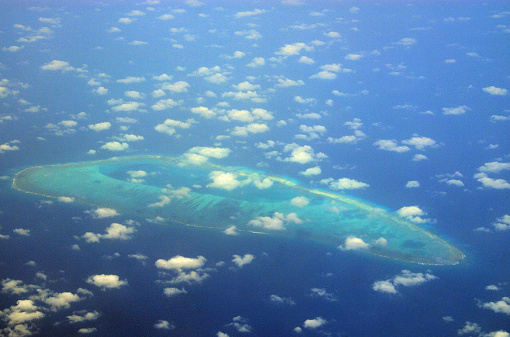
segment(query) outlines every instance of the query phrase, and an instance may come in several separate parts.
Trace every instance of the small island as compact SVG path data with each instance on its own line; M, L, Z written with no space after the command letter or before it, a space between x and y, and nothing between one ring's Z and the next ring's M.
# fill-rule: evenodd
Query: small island
M345 195L307 186L296 181L241 167L226 167L207 162L200 165L189 163L185 157L146 155L140 156L118 157L104 160L32 167L21 170L14 178L13 187L19 191L54 198L65 197L83 205L112 208L122 213L145 219L159 217L176 224L225 230L235 233L250 232L302 238L333 245L342 249L357 249L383 257L420 264L441 265L456 264L465 257L462 252L441 238L381 207Z

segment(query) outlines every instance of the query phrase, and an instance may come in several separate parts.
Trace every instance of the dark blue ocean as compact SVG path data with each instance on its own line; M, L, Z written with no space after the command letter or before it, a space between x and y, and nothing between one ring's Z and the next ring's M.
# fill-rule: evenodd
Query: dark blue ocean
M233 3L226 1L112 1L69 4L61 1L6 1L0 5L0 336L81 336L275 336L490 336L505 337L510 329L510 227L498 231L494 225L510 214L509 67L510 16L508 2L498 1L454 3L449 1L419 2L319 2L291 0ZM296 180L312 187L329 188L319 180L347 178L371 185L367 188L338 191L395 212L405 206L420 206L425 222L418 225L459 248L466 256L458 265L422 265L392 260L305 239L243 232L232 237L217 229L195 228L129 213L109 218L93 217L96 207L23 193L10 187L16 172L27 167L145 154L180 155L195 147L230 148L228 157L208 159L215 164L241 166ZM155 261L178 256L207 259L196 271L204 280L172 283L179 271L158 269ZM114 222L135 229L128 240L103 239L86 243L84 233L103 233ZM251 111L261 107L272 114L272 119L241 120L226 116L234 109ZM126 284L108 289L91 283L91 276L116 275ZM287 147L313 147L313 158L305 163L294 162ZM191 124L170 134L158 132L155 127L169 119ZM242 82L249 82L257 93L254 99L232 98ZM160 98L154 91L180 80L190 85L183 93L166 88ZM80 299L52 307L50 298L69 292ZM263 124L269 129L240 136L235 131L254 123ZM252 254L255 259L241 267L233 262L234 255ZM96 319L72 323L69 316L97 312ZM161 110L152 107L161 99L174 99L176 106ZM190 111L201 105L215 111L211 119ZM420 148L408 141L414 137L425 137L435 142ZM387 280L396 292L375 291L375 283ZM103 147L110 142L129 143L122 151L111 151ZM319 165L322 172L317 176L303 176L302 171ZM120 104L137 101L139 108L123 112ZM89 126L109 122L111 125L98 133ZM259 56L266 60L263 66L246 65ZM144 136L142 141L127 142L126 134ZM278 79L295 81L294 86L278 86ZM204 78L216 74L226 77L216 83ZM356 135L355 142L327 140ZM483 166L495 162L501 169L484 171ZM306 127L323 126L327 131L306 132ZM176 288L180 294L165 296L164 288ZM145 78L135 83L118 82L129 77ZM152 79L164 73L172 77L165 82ZM31 300L36 309L15 307ZM394 142L392 147L380 147L380 139ZM409 181L419 181L419 188L405 188ZM97 92L98 86L109 90L104 95ZM479 180L480 172L486 172L486 180ZM77 122L69 128L64 121Z

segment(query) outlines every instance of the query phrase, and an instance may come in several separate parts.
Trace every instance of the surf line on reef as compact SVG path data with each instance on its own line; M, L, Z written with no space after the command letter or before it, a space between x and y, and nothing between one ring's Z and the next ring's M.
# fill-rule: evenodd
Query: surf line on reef
M409 262L425 264L456 264L465 257L462 252L438 236L406 220L379 206L351 197L322 189L306 187L298 182L241 167L222 166L208 162L198 165L189 162L183 157L147 155L116 157L103 160L31 167L18 171L13 180L13 187L19 191L50 198L65 196L73 197L79 203L100 207L111 207L126 212L147 214L152 216L159 212L173 222L197 228L223 229L229 225L235 225L238 231L259 234L274 234L288 236L303 236L315 241L331 243L337 247L351 237L356 237L367 241L362 250L376 255ZM165 196L163 187L158 187L155 181L139 183L129 181L127 171L142 167L160 171L163 181L175 187L187 187L189 192L185 198L172 200L157 209L149 207ZM217 174L224 174L235 179L244 178L230 190L210 183ZM305 196L308 205L297 207L290 202L292 198ZM269 187L260 189L253 181L260 181L270 179ZM384 245L379 245L379 238L384 238Z

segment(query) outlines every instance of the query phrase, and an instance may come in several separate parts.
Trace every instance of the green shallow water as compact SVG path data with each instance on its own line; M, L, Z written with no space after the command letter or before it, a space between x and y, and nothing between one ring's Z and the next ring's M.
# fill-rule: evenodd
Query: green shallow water
M463 253L441 238L379 207L344 195L309 187L286 179L239 167L225 167L209 163L198 165L189 164L183 157L157 156L135 156L115 158L106 160L31 167L18 172L13 182L13 187L21 191L51 197L74 197L76 202L99 207L113 208L122 213L138 215L147 218L161 217L168 220L192 226L225 229L235 225L239 231L244 231L306 238L338 246L342 245L349 236L360 238L369 245L367 252L381 256L421 264L456 264L464 257ZM240 184L231 190L208 185L213 182L212 175L217 171L232 174ZM132 182L128 172L141 170L147 173L142 182ZM301 207L290 204L294 197L305 197L309 203ZM254 182L263 182L267 177L273 184L267 188L258 188ZM271 217L271 222L249 222L260 217ZM375 243L380 237L387 240L386 246ZM292 220L287 214L295 213L301 222ZM183 194L171 192L182 188L190 188ZM159 206L153 205L163 200L168 201ZM263 224L276 226L265 228Z

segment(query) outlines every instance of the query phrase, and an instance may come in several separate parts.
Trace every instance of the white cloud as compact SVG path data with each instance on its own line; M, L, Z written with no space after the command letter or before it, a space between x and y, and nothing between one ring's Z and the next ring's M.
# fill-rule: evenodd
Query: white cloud
M415 39L411 38L402 38L399 42L398 44L400 44L404 46L411 46L416 44L418 42Z
M43 301L47 304L51 306L51 310L56 311L60 309L66 309L70 307L70 303L75 302L77 302L83 300L83 298L80 298L77 294L73 294L70 292L63 292L61 293L57 293L50 297L44 299Z
M154 324L154 328L157 329L168 330L172 330L176 327L175 326L166 320L159 320L158 322Z
M464 105L462 105L462 106L446 108L442 108L443 114L446 115L459 115L464 114L468 111L472 111L471 110L468 106Z
M270 301L275 304L279 305L281 304L296 305L296 302L291 298L281 297L277 295L273 294L271 295L270 296Z
M314 319L309 319L305 320L304 325L303 323L304 328L310 329L314 329L318 328L327 323L327 321L321 317L317 317Z
M184 81L177 81L179 82L171 83L166 83L160 87L162 88L160 89L171 91L169 92L178 93L183 93L188 92L188 88L190 87L189 83L188 83Z
M246 65L246 66L254 68L264 66L265 64L265 59L262 57L254 57L251 62Z
M194 153L202 156L219 159L225 158L229 155L231 151L229 148L209 147L194 147L189 150L188 149L188 153Z
M418 181L412 180L414 181L408 181L406 185L406 188L416 188L420 187L420 183Z
M150 107L155 111L161 111L166 110L179 105L180 103L181 102L175 101L172 99L167 99L165 100L160 100Z
M370 246L369 244L365 242L360 238L354 237L355 236L350 236L345 239L344 244L339 246L338 248L345 251L352 250L364 250L369 248Z
M307 145L301 146L297 146L299 145L292 143L294 144L289 144L284 147L284 152L292 151L289 157L284 159L284 161L288 161L297 163L301 164L305 164L316 161L322 159L327 158L326 154L320 153L316 154L311 146Z
M320 175L322 172L320 167L318 166L314 166L316 167L309 168L304 171L301 171L300 174L306 176Z
M495 312L496 313L504 313L502 314L510 315L510 298L508 297L504 297L499 301L495 302L491 302L481 303L479 306L482 308L491 310Z
M482 172L481 173L475 174L474 177L478 181L483 184L484 187L487 187L497 189L510 189L510 183L509 183L504 179L495 179L488 177L486 173Z
M19 235L24 236L30 236L30 231L31 233L30 229L16 228L17 229L13 229L13 232Z
M136 231L133 227L128 227L124 225L117 223L112 223L109 227L105 229L106 233L106 234L101 235L101 238L110 239L114 239L127 240L131 238L130 235Z
M129 144L127 143L120 143L116 141L112 142L108 142L100 147L103 149L111 151L123 151L129 148Z
M240 268L247 264L251 263L255 258L255 256L251 254L246 254L242 257L238 255L233 255L233 259L232 262L236 264Z
M110 289L119 288L128 284L129 283L125 280L120 280L119 276L118 275L114 275L98 274L99 275L94 275L89 277L86 282L88 283L104 289Z
M377 146L382 150L391 151L400 153L409 151L410 149L409 147L405 146L399 146L395 140L377 140L377 141L372 144L376 146Z
M361 54L347 54L345 57L346 60L356 61L361 59L364 56Z
M237 229L238 228L234 225L229 227L223 231L226 235L238 235Z
M484 163L484 165L478 168L479 171L487 173L498 173L503 170L510 170L510 163L496 162L487 162L489 163Z
M60 196L56 199L58 199L58 201L66 203L71 203L75 201L75 198L74 197Z
M413 158L412 160L414 161L418 161L427 160L428 158L428 157L422 154L416 154Z
M279 51L274 54L278 55L289 56L301 54L300 53L302 50L307 51L311 51L314 49L313 47L301 42L297 42L299 43L289 44L284 45L286 46L281 47Z
M313 59L305 56L301 56L298 62L305 64L313 64L316 62Z
M132 101L134 102L130 102L122 103L118 105L113 107L112 110L117 111L122 111L127 112L140 110L138 109L141 107L146 105L144 103L136 102Z
M510 230L510 215L505 215L502 217L497 219L495 223L493 223L494 228L499 231L503 231Z
M204 77L205 80L212 83L216 84L220 84L225 82L229 79L227 77L220 73L215 73L217 74L212 74L214 75Z
M170 20L175 18L175 16L171 14L164 14L162 15L158 17L156 17L160 20Z
M231 135L236 136L245 137L249 135L250 134L265 133L265 132L269 131L269 127L264 123L252 123L242 127L238 126L237 125L231 133Z
M164 123L156 125L154 129L159 132L164 133L171 136L175 134L177 128L182 129L186 129L190 128L194 120L190 119L185 122L180 121L171 119L166 119Z
M259 15L265 13L266 11L262 9L256 9L252 11L237 12L234 16L236 19L246 17L257 15Z
M10 142L11 144L8 143L0 144L0 154L2 154L7 151L18 151L20 148L16 145L10 145L14 142Z
M108 93L108 89L102 86L101 86L96 89L94 89L94 93L95 92L100 95L106 95Z
M449 185L452 185L460 187L463 187L464 185L464 184L461 180L455 179L450 179L445 182Z
M212 110L206 107L202 106L198 107L195 107L190 109L191 112L197 114L198 114L203 117L208 119L213 117L216 116L216 113Z
M494 86L490 86L482 89L485 92L490 94L491 95L501 96L505 96L508 94L508 90L503 88L499 88Z
M90 129L95 131L98 132L110 129L111 125L111 123L109 122L102 122L100 123L92 124L88 126L89 128Z
M373 283L372 289L376 291L388 293L393 294L397 294L398 292L393 283L389 280L384 280L382 281L377 281Z
M197 258L190 258L184 257L180 255L177 255L168 260L158 259L155 263L157 268L174 270L180 272L185 269L195 269L200 268L206 263L206 258L202 256L198 256Z
M403 218L414 223L425 223L430 222L430 219L428 219L422 218L427 215L427 213L417 206L405 206L396 211L397 215L398 215Z
M112 217L120 215L119 214L115 209L107 208L97 208L97 209L93 211L93 216L96 218L105 218Z
M164 294L168 297L172 297L181 294L185 294L188 292L184 289L180 289L173 287L169 287L164 289Z
M273 217L265 216L260 216L253 220L249 221L248 225L252 225L253 226L271 230L285 230L284 223L290 223L301 224L303 221L294 213L290 213L286 215L278 212L274 212Z
M144 82L146 79L143 77L137 77L129 76L123 79L119 79L115 81L118 83L129 84L133 83L137 83Z
M377 281L373 283L372 289L376 291L394 294L398 294L397 287L402 286L407 287L420 285L430 281L438 278L430 273L414 273L408 270L402 270L401 273L396 275L392 278L387 280Z
M309 199L303 196L301 196L293 198L290 202L291 205L299 207L304 207L308 205L309 203Z
M210 188L215 188L224 189L230 191L244 185L241 181L237 180L237 175L233 173L229 172L217 171L213 171L209 174L209 178L213 181L206 186Z
M276 81L279 82L275 85L278 87L283 88L295 86L300 86L305 84L305 82L301 80L299 80L295 81L287 78L280 78Z
M69 63L65 61L55 60L52 61L41 66L41 69L44 70L57 71L61 71L63 72L75 70L75 68L69 65Z
M345 178L341 178L335 181L334 179L330 178L326 179L322 179L320 182L329 186L329 188L336 190L355 189L365 188L370 186L370 185L353 179Z
M437 147L436 141L430 138L426 137L421 137L415 136L410 139L404 140L401 142L406 145L414 146L419 150L423 150L427 147Z

